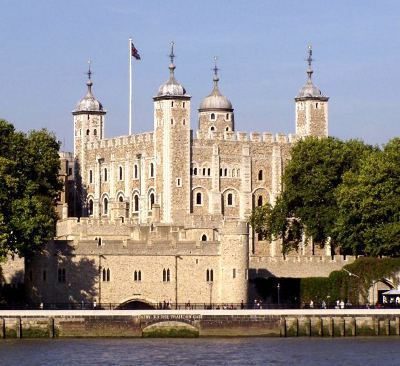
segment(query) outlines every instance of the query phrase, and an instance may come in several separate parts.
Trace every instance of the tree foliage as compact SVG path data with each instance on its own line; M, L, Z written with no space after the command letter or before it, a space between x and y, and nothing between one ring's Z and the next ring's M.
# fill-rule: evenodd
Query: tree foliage
M335 244L334 228L336 224L338 207L335 192L337 188L342 182L343 174L348 171L357 171L363 158L373 151L372 147L355 140L343 142L335 138L320 139L309 137L294 145L291 152L291 159L285 169L283 176L283 191L278 198L274 207L262 215L263 208L256 209L250 220L255 230L270 238L283 238L283 248L285 252L299 244L304 236L312 239L323 246L329 238Z
M3 257L9 253L13 253L22 256L28 256L41 248L50 239L54 236L55 223L56 219L55 203L62 186L58 178L59 164L59 144L56 140L54 135L45 130L32 131L27 134L16 132L13 125L4 120L0 120L0 257Z
M348 171L344 176L343 182L336 193L339 208L336 232L337 239L344 250L355 254L360 253L375 256L400 256L400 139L396 138L390 141L382 150L368 156L361 166L359 172Z

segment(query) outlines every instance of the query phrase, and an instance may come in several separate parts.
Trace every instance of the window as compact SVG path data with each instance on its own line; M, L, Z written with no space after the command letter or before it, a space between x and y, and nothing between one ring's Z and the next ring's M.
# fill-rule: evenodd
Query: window
M187 124L186 123L186 120L184 118L183 120L183 125Z
M201 238L201 241L207 241L207 235L205 234L203 234Z
M206 281L209 282L213 282L213 270L211 269L207 269L206 274Z
M197 175L197 168L193 168L193 175Z
M94 136L98 135L97 134L97 130L95 128L93 132Z
M201 192L197 192L196 195L196 203L197 205L201 205L202 203L202 196Z
M220 168L220 176L224 175L223 174L223 170L224 169Z
M234 169L232 169L232 177L235 177L236 175L236 170Z
M211 126L210 129L210 131L215 131L215 127L213 126Z
M225 131L230 131L230 128L227 126L225 129Z
M211 117L210 115L211 120L215 120L215 114L213 113L211 113Z
M45 270L43 270L43 274L42 279L43 277L43 282L46 282L47 278L47 271Z
M106 167L104 170L104 181L107 182L108 178L108 172Z
M119 200L118 198L119 202L123 202L123 196L121 196L123 195L119 196Z
M226 116L226 120L229 120L229 113L227 113Z
M138 179L138 166L136 163L134 166L134 178L137 179Z
M229 206L233 206L233 195L232 193L228 193L227 198L227 205Z
M258 233L257 239L259 240L257 241L262 241L263 239L262 233Z
M211 176L211 170L209 167L207 170L207 175L210 176Z
M228 170L226 167L224 170L224 176L226 177L228 174Z
M120 181L123 180L123 169L121 165L119 168L119 179Z
M233 272L233 279L237 278L236 277L236 270L234 267Z
M105 269L105 267L102 271L102 278L103 282L109 282L110 280L110 270L109 268Z
M149 209L151 210L155 202L155 198L154 193L151 193L149 197L149 201L150 205Z
M167 269L163 269L163 282L170 282L170 270L169 268Z
M108 214L108 199L106 198L104 198L103 203L103 214L106 215Z
M68 171L68 176L72 176L72 168L69 168Z
M134 281L136 282L140 282L141 280L141 270L135 270L134 273Z
M171 125L175 124L174 123L173 119L171 119Z
M183 102L183 108L185 108L185 102Z
M58 271L58 282L61 283L65 283L66 281L66 272L65 268L59 268Z
M318 110L318 103L316 103L316 107Z
M139 210L139 197L136 193L134 196L134 212L138 212Z
M263 180L263 170L259 170L258 175L258 179L259 181Z
M93 200L91 199L89 199L88 206L88 215L91 216L93 215Z
M150 165L150 178L153 178L154 176L154 165L152 162Z
M177 187L181 187L182 185L181 178L177 178L176 183Z
M174 107L174 103L175 102L171 101L171 107Z
M91 170L89 170L89 183L93 183L93 171Z
M263 197L261 196L259 196L257 202L257 206L259 207L263 205Z
M203 176L207 175L206 174L206 168L203 168Z
M86 135L88 136L90 134L90 130L88 129L87 128Z

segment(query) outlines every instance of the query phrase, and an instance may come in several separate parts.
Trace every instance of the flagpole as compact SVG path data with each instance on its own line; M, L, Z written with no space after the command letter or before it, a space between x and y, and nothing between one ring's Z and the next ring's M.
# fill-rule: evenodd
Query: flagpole
M129 84L129 135L133 134L132 133L132 40L133 39L129 38Z

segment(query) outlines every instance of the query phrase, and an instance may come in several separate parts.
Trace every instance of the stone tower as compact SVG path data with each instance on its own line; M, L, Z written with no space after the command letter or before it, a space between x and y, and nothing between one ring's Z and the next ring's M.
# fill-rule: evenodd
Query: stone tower
M175 79L174 50L174 44L172 41L170 57L171 61L169 66L170 76L166 82L160 86L157 95L153 98L154 102L155 159L156 167L156 175L155 179L156 203L160 205L161 222L167 223L182 224L185 218L190 212L190 143L191 139L190 132L190 101L191 97L186 92L185 88Z
M318 87L313 84L312 79L313 70L312 69L312 49L309 45L308 52L308 56L307 60L308 64L307 74L308 76L306 84L301 89L298 95L295 99L296 109L296 134L303 137L308 136L313 136L324 137L328 136L328 97L322 94Z
M87 87L88 89L86 94L78 103L74 111L72 112L74 120L74 157L76 161L75 168L76 166L75 177L76 187L78 194L82 199L81 204L81 215L85 215L85 204L84 200L86 196L85 191L85 187L90 179L94 177L87 176L86 163L86 146L88 142L96 141L100 139L104 138L104 119L106 112L103 108L102 104L95 98L92 92L92 85L90 63L89 63ZM90 174L96 174L96 172L91 172Z
M212 131L222 132L227 131L234 131L234 116L232 104L227 98L220 93L218 85L219 80L218 73L218 69L216 63L216 58L214 58L215 62L213 83L214 83L213 89L210 95L205 98L201 103L199 109L199 130L203 132Z

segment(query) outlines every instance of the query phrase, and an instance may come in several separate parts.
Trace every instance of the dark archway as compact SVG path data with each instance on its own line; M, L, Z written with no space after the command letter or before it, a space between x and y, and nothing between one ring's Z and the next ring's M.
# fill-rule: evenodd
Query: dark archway
M116 309L121 310L152 310L156 308L150 304L143 301L137 300L132 300L119 305Z

